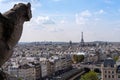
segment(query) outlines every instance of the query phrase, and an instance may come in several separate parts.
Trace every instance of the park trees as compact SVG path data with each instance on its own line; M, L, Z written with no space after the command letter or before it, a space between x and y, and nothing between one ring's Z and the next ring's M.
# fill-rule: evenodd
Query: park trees
M79 80L98 80L98 78L97 74L93 71L89 71L89 72L82 76L81 75L81 79Z
M77 54L73 55L73 62L75 63L82 62L84 59L84 55L75 55Z

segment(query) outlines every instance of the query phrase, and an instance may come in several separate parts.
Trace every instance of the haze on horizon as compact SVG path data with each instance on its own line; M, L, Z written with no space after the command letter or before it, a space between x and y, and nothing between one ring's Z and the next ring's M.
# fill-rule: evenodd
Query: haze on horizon
M14 6L14 4L22 2L23 3L25 3L30 2L32 6L32 12L33 16L30 22L25 22L23 32L20 42L27 42L46 41L68 41L79 42L81 39L81 32L84 32L84 39L86 42L93 41L105 41L120 42L120 4L119 6L120 0L0 0L0 12L2 13L10 9Z

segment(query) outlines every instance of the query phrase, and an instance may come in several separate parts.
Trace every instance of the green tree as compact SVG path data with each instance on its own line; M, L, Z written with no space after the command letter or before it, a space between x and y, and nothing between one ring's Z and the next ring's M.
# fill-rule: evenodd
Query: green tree
M75 63L82 62L84 59L84 55L73 55L73 62Z
M116 61L119 59L119 56L116 56L113 58L115 62Z
M74 63L77 63L78 62L78 58L77 55L73 55L73 59L72 59Z
M22 78L18 78L18 80L22 80Z
M89 71L89 72L82 76L81 75L81 79L79 80L98 80L98 78L97 74L93 71Z
M82 62L84 59L84 55L80 55L76 56L78 57L78 62Z

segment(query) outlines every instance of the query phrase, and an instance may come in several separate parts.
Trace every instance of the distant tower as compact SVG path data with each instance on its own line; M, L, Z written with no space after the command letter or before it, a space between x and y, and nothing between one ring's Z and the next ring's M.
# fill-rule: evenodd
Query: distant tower
M81 34L81 43L84 43L83 35L83 31Z
M84 46L84 41L83 36L83 32L81 32L81 41L80 46Z
M69 44L71 47L72 45L72 41L70 39Z

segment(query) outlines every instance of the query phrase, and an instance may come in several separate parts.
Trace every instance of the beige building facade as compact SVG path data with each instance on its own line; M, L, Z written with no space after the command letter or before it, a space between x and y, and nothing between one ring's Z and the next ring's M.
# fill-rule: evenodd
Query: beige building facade
M102 71L101 76L102 79L100 80L120 80L120 66L118 66L112 58L107 58L101 66L101 73Z

